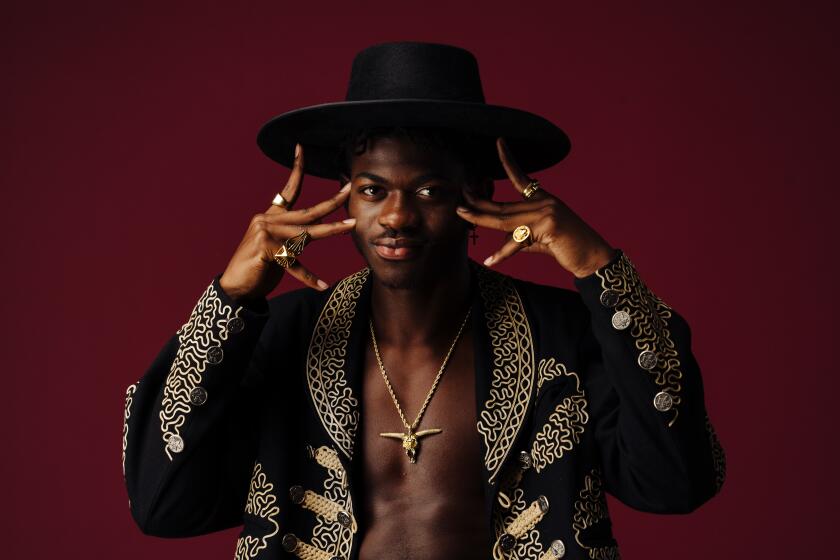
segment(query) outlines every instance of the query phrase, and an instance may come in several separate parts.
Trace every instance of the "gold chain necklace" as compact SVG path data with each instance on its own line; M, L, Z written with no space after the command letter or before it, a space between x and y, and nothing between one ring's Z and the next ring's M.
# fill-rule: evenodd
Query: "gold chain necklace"
M373 347L378 365L388 390L407 432L390 432L378 434L382 437L402 440L402 445L411 463L416 463L416 456L419 450L419 438L428 435L441 433L442 429L434 428L415 432L430 401L439 384L440 380L452 353L459 339L470 314L469 309L447 353L422 406L413 423L409 425L407 421L387 375L386 370L380 355L372 321L369 318L369 324Z

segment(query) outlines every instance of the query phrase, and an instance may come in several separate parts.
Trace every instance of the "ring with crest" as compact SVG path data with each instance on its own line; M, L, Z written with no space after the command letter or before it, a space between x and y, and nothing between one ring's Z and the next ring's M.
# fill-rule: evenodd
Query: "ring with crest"
M526 225L520 225L513 231L512 236L513 240L519 243L524 243L526 246L531 244L533 241L530 228Z

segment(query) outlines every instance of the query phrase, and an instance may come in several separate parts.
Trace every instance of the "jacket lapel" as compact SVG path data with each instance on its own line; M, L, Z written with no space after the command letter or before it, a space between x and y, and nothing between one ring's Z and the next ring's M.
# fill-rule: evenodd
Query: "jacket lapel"
M307 353L306 372L309 394L323 427L338 449L348 460L352 459L360 419L359 398L361 394L361 354L357 350L363 347L362 343L368 310L368 301L370 289L369 269L366 268L341 280L332 291L315 324Z
M481 441L486 471L486 496L491 506L495 495L500 474L517 440L531 404L536 374L533 337L523 303L511 278L476 265L472 268L476 274L480 296L476 304L480 306L474 316L476 383L477 428Z
M536 376L533 336L523 303L512 280L508 277L472 262L473 286L481 296L474 299L471 324L474 338L475 384L477 426L485 468L485 492L489 506L495 498L497 482L503 467L517 440L530 407ZM318 316L309 345L306 366L308 388L314 407L325 430L340 452L348 459L352 459L360 420L361 364L363 346L370 294L369 269L366 268L338 282Z

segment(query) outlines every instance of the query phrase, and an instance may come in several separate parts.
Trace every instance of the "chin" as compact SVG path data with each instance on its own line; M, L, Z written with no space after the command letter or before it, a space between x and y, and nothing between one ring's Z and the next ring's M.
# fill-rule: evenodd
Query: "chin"
M414 290L428 284L431 265L423 259L419 259L411 261L393 262L385 260L371 252L363 252L362 254L368 266L371 270L373 277L378 284L391 289L408 290Z
M400 270L402 271L388 270L382 270L381 268L371 264L371 269L376 280L380 284L390 289L403 290L416 290L425 284L424 279L424 275L416 271Z

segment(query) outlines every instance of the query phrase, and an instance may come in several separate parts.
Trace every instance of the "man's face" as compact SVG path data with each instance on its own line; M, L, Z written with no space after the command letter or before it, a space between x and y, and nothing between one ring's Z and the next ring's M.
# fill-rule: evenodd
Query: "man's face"
M467 259L466 240L467 224L457 216L455 209L461 201L465 180L463 167L450 155L435 148L417 145L407 138L381 137L369 143L364 153L354 156L351 165L352 186L347 213L358 220L352 238L379 282L394 288L411 289L429 282L436 282Z

